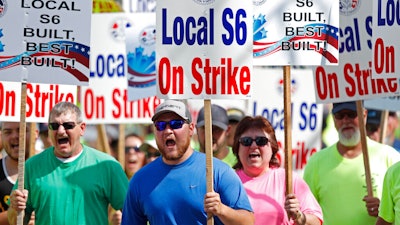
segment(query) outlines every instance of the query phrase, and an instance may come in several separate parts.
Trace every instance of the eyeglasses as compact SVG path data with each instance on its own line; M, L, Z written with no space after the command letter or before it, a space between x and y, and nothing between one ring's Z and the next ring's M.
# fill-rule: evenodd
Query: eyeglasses
M334 114L335 119L340 120L341 120L346 116L351 119L353 119L357 117L357 112L353 111L348 111L350 112L339 112Z
M265 146L268 142L269 141L267 137L265 137L259 136L261 137L257 137L254 139L250 137L242 137L239 139L239 143L243 144L242 145L247 147L252 145L253 141L255 141L256 145L260 147Z
M167 125L169 125L171 129L178 129L182 128L183 124L187 123L187 121L183 120L172 120L168 122L164 121L158 121L154 123L156 128L158 131L162 131L165 130Z
M54 123L49 123L48 128L51 130L59 130L57 129L61 126L63 126L65 130L69 130L74 128L77 124L74 122L65 122L61 124L60 124L56 122L52 122Z
M136 152L140 152L141 151L139 147L137 146L126 146L125 149L125 153L130 153L128 152L132 149Z

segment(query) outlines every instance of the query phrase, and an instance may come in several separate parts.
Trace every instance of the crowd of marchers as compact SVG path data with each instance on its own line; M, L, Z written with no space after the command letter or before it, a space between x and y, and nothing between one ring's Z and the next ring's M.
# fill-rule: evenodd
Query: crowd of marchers
M127 132L124 142L125 159L122 165L118 160L118 140L110 140L111 153L107 154L94 144L84 138L90 127L83 119L81 110L76 104L61 101L51 109L47 123L39 124L35 130L30 123L26 123L25 158L23 180L23 188L19 188L18 163L20 147L20 122L0 121L0 146L2 150L0 161L0 224L16 224L22 214L24 224L49 225L79 224L84 225L130 225L207 224L211 218L214 224L255 225L381 225L400 224L400 181L399 177L400 164L399 141L394 133L398 127L398 116L396 112L389 112L386 134L381 132L381 111L362 108L362 115L357 115L357 102L342 102L331 104L328 113L337 134L335 143L327 144L309 158L302 175L292 173L291 188L287 190L286 172L276 156L279 150L274 128L268 120L261 116L251 116L237 108L227 108L211 103L211 144L213 159L212 181L207 181L206 158L206 108L201 108L195 122L185 102L177 100L166 100L157 107L152 118L152 124L144 135L138 132ZM36 140L41 149L31 156L29 149ZM370 174L366 174L364 158L365 150L368 154ZM363 149L360 129L365 129L367 147ZM207 182L212 182L213 189L209 191ZM364 121L365 127L360 127L360 117Z

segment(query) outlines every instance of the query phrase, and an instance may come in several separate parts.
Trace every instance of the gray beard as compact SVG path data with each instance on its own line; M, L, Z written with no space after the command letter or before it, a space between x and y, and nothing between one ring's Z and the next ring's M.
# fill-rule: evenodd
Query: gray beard
M348 136L343 134L342 131L339 131L339 142L343 145L347 147L355 146L356 145L360 142L361 138L360 132L359 129L356 129L354 133L349 137Z

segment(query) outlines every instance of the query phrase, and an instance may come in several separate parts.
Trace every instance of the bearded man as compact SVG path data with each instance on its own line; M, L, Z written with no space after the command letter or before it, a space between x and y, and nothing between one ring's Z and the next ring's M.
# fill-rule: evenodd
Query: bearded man
M323 149L311 156L304 170L304 178L322 208L324 219L324 225L375 225L379 210L380 200L384 176L388 168L396 162L400 160L400 155L392 146L385 145L367 138L367 145L371 175L371 179L373 190L373 196L367 196L367 190L360 131L360 126L358 117L362 116L365 124L367 116L367 110L363 108L362 115L357 115L357 109L356 102L342 102L333 104L332 111L335 127L338 132L339 139L337 143Z

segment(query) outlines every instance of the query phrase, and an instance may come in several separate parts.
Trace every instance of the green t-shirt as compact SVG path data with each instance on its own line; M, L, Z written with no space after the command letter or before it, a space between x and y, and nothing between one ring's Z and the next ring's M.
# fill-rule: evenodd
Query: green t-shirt
M108 225L108 209L109 203L115 209L122 209L128 186L128 180L119 162L109 155L84 145L82 153L73 161L65 164L55 157L52 146L41 153L30 158L26 161L25 170L25 187L28 191L28 198L26 211L26 215L30 215L32 211L35 211L35 225ZM14 190L19 186L15 183Z
M380 204L379 216L386 221L391 223L394 225L400 225L400 181L399 177L400 163L396 163L396 164L389 168L385 176L383 187L382 196Z
M303 176L320 205L323 211L324 225L375 225L376 218L368 215L367 209L362 198L367 195L365 176L365 172L362 154L352 159L345 158L340 155L335 144L312 155L306 165ZM383 180L387 169L396 162L400 160L400 155L396 150L389 146L378 143L367 138L368 153L369 157L373 191L373 196L381 198Z

